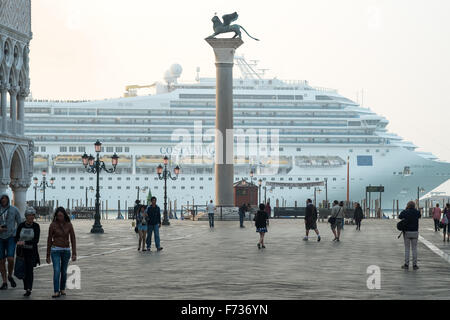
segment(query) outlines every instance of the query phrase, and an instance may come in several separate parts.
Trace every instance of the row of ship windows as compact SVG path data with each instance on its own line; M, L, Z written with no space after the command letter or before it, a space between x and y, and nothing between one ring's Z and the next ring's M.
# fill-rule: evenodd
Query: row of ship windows
M128 147L101 147L101 152L123 152L128 153L130 152L130 148ZM86 152L84 147L80 146L80 147L71 146L71 147L64 146L60 146L60 152ZM42 147L34 147L34 151L37 152L46 152L46 147L44 146L40 146ZM279 151L284 151L284 147L279 147ZM296 148L296 151L299 152L301 151L301 148ZM377 149L376 148L375 152L379 152L381 150ZM349 152L353 152L353 149L349 149ZM366 152L370 152L370 149L366 149ZM265 151L265 148L262 148L261 151ZM274 151L274 148L270 148L271 151ZM389 152L389 149L386 149L386 152Z
M306 176L305 180L310 182L312 178ZM293 181L295 179L291 177L290 177L285 181ZM118 177L117 176L116 181L121 181L123 177ZM132 177L126 177L125 180L130 182L131 178ZM180 178L181 182L186 180L185 176ZM196 180L195 176L190 178L191 182ZM199 182L204 180L203 176L198 178ZM83 177L79 177L80 182L85 180L85 178ZM76 180L76 178L71 176L70 180L72 181ZM108 177L107 181L112 181L113 179L112 177ZM303 178L299 177L296 181L303 181ZM140 181L140 180L139 176L134 179L136 181ZM260 179L264 180L263 181L269 180L269 179L264 177ZM270 182L271 181L276 181L276 178L270 178ZM278 181L284 181L286 180L283 178L279 178ZM156 176L153 180L157 181L160 179ZM208 177L208 181L212 181L213 179L212 177ZM320 178L316 177L314 181L320 181ZM338 179L334 176L331 180L335 181ZM64 181L66 180L66 177L61 177L61 180ZM94 180L94 177L89 177L89 180L92 181ZM149 179L150 178L146 177L145 176L144 181L148 181ZM241 180L241 178L235 178L236 182L237 181ZM100 180L103 180L103 177L100 177ZM345 180L344 177L343 180Z
M86 152L86 148L83 146L76 147L74 146L66 147L68 146L60 146L59 150L61 153L64 152ZM128 147L101 147L101 152L123 152L128 153L130 152L130 148ZM42 147L34 147L34 151L37 152L46 152L46 147L44 146L40 146Z
M70 188L71 190L75 190L76 189L75 186L71 186ZM78 188L85 191L85 188L86 187L82 186ZM112 190L113 188L112 186L108 186L107 188L108 190ZM121 190L122 188L121 186L117 186L116 188L117 190ZM126 190L130 190L131 188L130 186L126 186L125 188ZM186 188L185 186L181 186L180 188L181 190L185 190ZM63 190L67 189L66 188L64 185L60 188ZM202 190L205 188L203 186L199 186L199 189ZM273 187L275 190L275 188L284 189L284 187ZM296 190L297 189L303 189L303 187L295 187ZM286 187L286 189L293 189L294 187ZM312 188L310 187L304 187L308 190L310 190ZM157 190L158 188L158 186L151 187ZM177 189L177 187L176 186L172 186L172 189ZM195 186L191 186L190 189L195 189ZM104 187L100 185L100 189L104 189ZM332 189L336 189L336 187L332 187ZM340 189L344 189L343 187Z

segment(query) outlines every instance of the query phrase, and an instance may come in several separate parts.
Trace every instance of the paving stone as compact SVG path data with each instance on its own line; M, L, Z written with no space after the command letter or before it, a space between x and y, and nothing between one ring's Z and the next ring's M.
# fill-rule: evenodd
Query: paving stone
M449 262L432 251L420 241L418 247L418 263L421 269L405 271L400 268L403 262L404 252L403 239L397 239L396 220L363 220L362 231L356 231L354 226L346 225L339 243L332 242L333 236L328 224L320 222L318 226L323 240L318 243L314 232L310 233L310 241L302 241L304 234L304 221L300 219L271 220L266 239L266 249L258 250L256 245L259 236L251 222L245 221L246 228L240 229L238 221L215 221L215 229L210 229L207 221L172 220L170 226L161 228L161 244L165 249L158 253L153 246L151 253L137 251L137 236L129 220L118 220L102 221L105 234L89 234L93 221L73 221L78 243L78 260L69 264L76 265L81 269L81 289L67 290L67 296L60 299L294 299L450 299ZM52 266L45 263L46 240L49 222L41 222L41 234L40 251L42 265L35 270L34 294L29 298L22 297L22 282L17 280L19 287L0 292L0 299L51 299L52 289ZM425 218L421 222L420 235L444 252L450 255L450 244L442 242L442 234L432 231L433 221ZM381 271L381 289L367 289L367 267L377 265Z

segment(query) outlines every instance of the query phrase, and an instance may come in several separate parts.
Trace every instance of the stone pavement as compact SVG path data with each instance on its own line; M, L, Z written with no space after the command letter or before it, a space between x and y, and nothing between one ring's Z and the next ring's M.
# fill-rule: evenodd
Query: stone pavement
M215 230L210 230L207 221L189 221L171 220L171 226L161 228L161 243L164 248L162 252L141 253L137 251L137 237L129 220L118 220L102 221L106 234L89 234L93 221L74 221L78 245L78 260L69 264L79 266L81 273L81 289L67 290L67 296L59 299L297 299L450 299L450 289L449 264L450 244L442 242L441 233L435 233L432 228L433 222L429 219L422 220L420 232L424 240L419 243L419 270L401 270L404 253L403 238L397 239L396 220L363 220L362 231L356 231L354 226L346 226L339 244L332 241L332 234L327 223L317 223L322 235L322 241L317 243L315 235L307 242L301 241L304 234L304 221L300 219L271 220L266 239L266 249L258 250L256 244L259 237L250 221L245 222L246 228L240 230L238 221L215 221ZM34 290L30 298L23 298L22 281L17 281L19 287L0 292L0 299L51 299L52 289L52 266L44 264L48 222L41 222L41 237L40 248L42 265L35 270ZM367 286L367 268L372 265L379 266L381 273L381 288L370 290Z

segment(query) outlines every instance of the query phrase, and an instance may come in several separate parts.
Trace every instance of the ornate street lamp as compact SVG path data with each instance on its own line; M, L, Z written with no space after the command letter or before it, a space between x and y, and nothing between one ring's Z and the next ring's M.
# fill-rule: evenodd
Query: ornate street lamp
M164 180L164 203L163 220L162 225L170 225L170 223L168 219L167 208L167 179L169 178L172 180L176 180L178 177L180 170L179 166L174 167L174 172L175 176L172 176L171 172L167 168L167 167L169 160L167 156L165 156L163 160L164 166L164 167L160 164L157 168L157 172L159 180Z
M42 172L42 180L40 184L38 186L38 178L36 177L33 178L33 183L34 181L35 186L33 187L35 191L35 205L37 202L37 189L41 190L43 193L43 201L44 207L46 202L45 195L45 191L47 188L54 189L55 189L54 182L55 182L55 178L53 177L50 178L50 183L49 185L46 177L47 173L45 169Z
M108 173L115 173L119 158L115 152L112 158L112 169L107 169L104 162L100 160L101 143L98 139L94 145L95 147L96 159L91 155L88 156L85 152L82 158L82 162L88 173L96 174L96 191L95 212L94 216L95 220L94 224L91 230L91 233L105 233L100 223L100 196L99 175L102 170Z

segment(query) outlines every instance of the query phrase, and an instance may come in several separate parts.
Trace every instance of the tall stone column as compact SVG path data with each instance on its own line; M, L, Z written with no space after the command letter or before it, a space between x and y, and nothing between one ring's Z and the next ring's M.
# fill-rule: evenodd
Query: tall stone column
M2 84L1 86L0 84L1 102L1 106L2 126L2 133L4 134L8 131L7 124L7 102L8 86L4 84Z
M233 183L234 181L234 155L233 112L233 72L232 72L235 50L244 43L241 38L227 39L207 38L206 40L214 50L216 66L216 112L215 163L215 201L216 205L225 205L234 206L234 200Z
M11 183L11 187L13 194L13 203L18 209L20 213L22 218L24 218L24 215L26 207L26 194L29 186L30 185L25 182L27 181L23 181L12 184Z
M17 134L16 130L17 126L17 98L18 90L15 88L10 88L9 92L10 94L10 117L12 121L11 132L12 135L16 135Z

